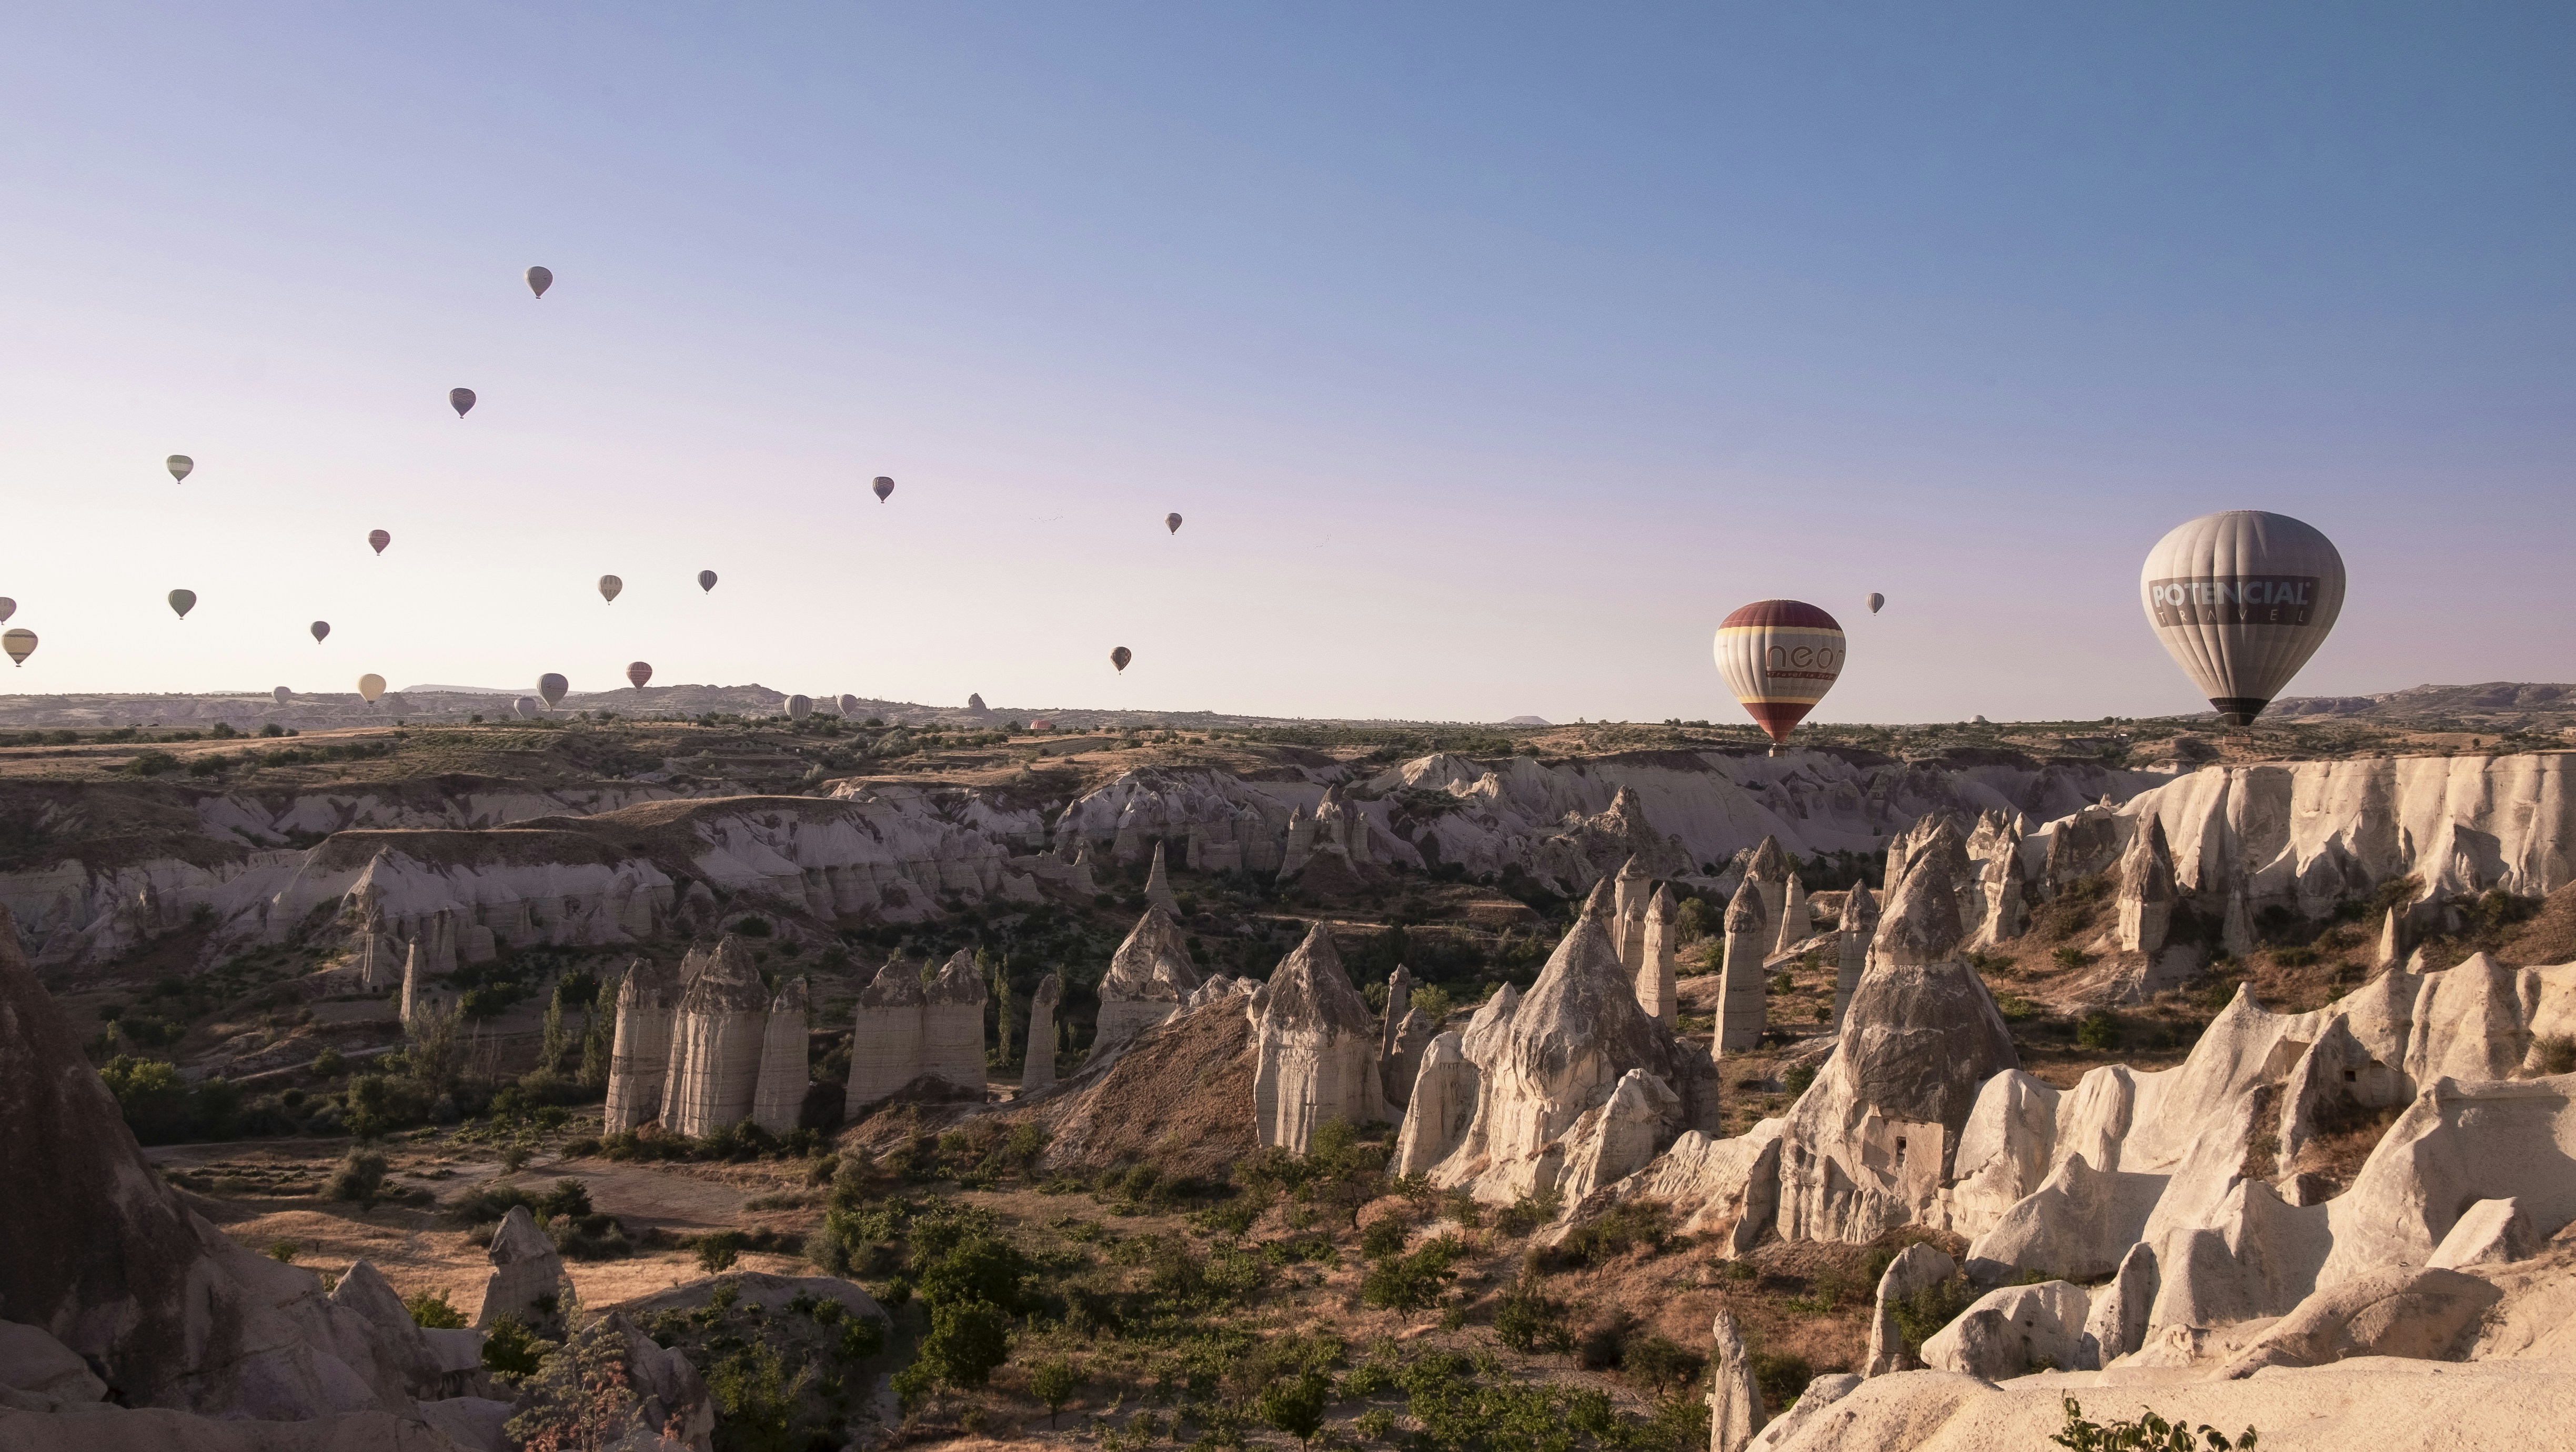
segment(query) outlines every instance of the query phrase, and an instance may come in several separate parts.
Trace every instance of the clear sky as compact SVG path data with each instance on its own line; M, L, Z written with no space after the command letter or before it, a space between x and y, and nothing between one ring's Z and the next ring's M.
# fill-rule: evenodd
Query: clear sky
M522 688L547 669L602 688L638 657L670 681L923 700L1432 718L1734 718L1709 637L1734 605L1779 594L1824 604L1853 631L1850 666L1820 720L2153 714L2201 705L2141 618L2137 564L2170 525L2219 507L2274 508L2324 528L2348 560L2352 600L2293 694L2495 679L2575 680L2576 10L2566 6L836 5L129 6L86 2L14 9L0 69L0 583L44 644L6 690L350 689L356 675ZM559 279L541 302L519 280L535 262Z

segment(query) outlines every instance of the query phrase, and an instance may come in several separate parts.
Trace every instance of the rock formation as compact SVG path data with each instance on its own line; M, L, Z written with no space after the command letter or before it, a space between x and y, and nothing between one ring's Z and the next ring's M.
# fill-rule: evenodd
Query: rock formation
M1974 939L1979 946L1993 946L2017 937L2027 930L2026 879L2018 832L2007 828L1999 837L1992 855L1986 858L1980 877L1982 913Z
M559 1297L565 1276L562 1260L552 1243L537 1226L525 1205L513 1205L503 1220L489 1250L491 1268L475 1323L476 1329L487 1331L504 1316L528 1320L541 1299Z
M1612 882L1611 928L1621 961L1634 981L1644 968L1645 918L1654 889L1654 881L1632 855L1622 866Z
M810 1000L807 982L802 977L786 982L768 1006L758 1064L758 1074L751 1119L762 1129L776 1136L797 1128L811 1083L809 1031L807 1021Z
M1784 851L1775 836L1765 835L1745 862L1744 880L1755 884L1760 897L1764 923L1773 927L1775 938L1760 945L1766 957L1775 944L1777 927L1785 921L1788 879L1793 875Z
M1719 1053L1747 1051L1758 1047L1767 1026L1767 980L1763 965L1770 942L1762 885L1749 873L1738 888L1725 914L1720 1003L1714 1042Z
M970 951L960 949L926 986L923 998L920 1075L941 1082L951 1094L979 1100L985 1096L987 1079L987 1047L983 1023L988 989Z
M1848 1005L1858 986L1867 961L1879 918L1878 903L1865 884L1856 884L1847 892L1841 912L1837 938L1837 974L1832 1023L1838 1033L1843 1023Z
M618 991L609 1080L606 1091L604 1133L630 1131L659 1117L670 1060L672 1017L679 994L676 972L639 958L630 964Z
M1744 1452L1769 1419L1749 1355L1732 1315L1721 1308L1715 1315L1712 1331L1712 1389L1707 1398L1710 1411L1710 1452Z
M1318 923L1272 974L1255 1021L1257 1058L1254 1107L1259 1143L1304 1154L1320 1124L1337 1119L1357 1125L1390 1118L1379 1073L1379 1028L1350 981L1330 936Z
M856 997L851 1064L845 1102L845 1118L855 1122L868 1110L904 1091L921 1073L925 990L918 967L898 957L889 959Z
M1812 916L1803 885L1798 875L1793 871L1788 874L1782 893L1782 906L1773 953L1787 953L1813 935Z
M1062 995L1062 983L1059 974L1049 973L1040 982L1031 1000L1029 1024L1025 1048L1021 1096L1026 1097L1047 1089L1057 1083L1056 1062L1057 1040L1056 1015Z
M1145 894L1149 904L1177 917L1180 909L1170 884L1166 867L1164 845L1159 839L1155 845L1145 889Z
M1678 996L1676 974L1678 911L1670 886L1658 887L1645 910L1641 965L1633 978L1640 1007L1652 1018L1671 1029L1678 1021Z
M2121 862L2117 909L2116 944L2121 951L2142 954L2152 959L2163 951L2177 897L2173 862L2160 821L2136 836Z
M1870 1338L1862 1375L1872 1377L1906 1369L1915 1360L1907 1355L1904 1339L1891 1308L1928 1288L1950 1279L1959 1270L1954 1259L1933 1245L1918 1243L1899 1252L1882 1275L1876 1290Z
M1422 1058L1437 1032L1430 1020L1418 1010L1409 1010L1397 1025L1391 1049L1379 1062L1390 1117L1399 1117L1409 1102L1412 1085L1418 1075Z
M661 1100L661 1121L666 1131L695 1138L739 1123L752 1116L759 1084L770 996L741 941L728 935L711 954L692 953L681 973L687 984L673 1013L669 1059Z
M1494 1063L1503 1041L1503 1032L1519 1003L1518 991L1507 983L1495 990L1471 1017L1464 1032L1441 1033L1426 1047L1399 1133L1393 1167L1396 1174L1427 1173L1449 1158L1464 1141L1478 1105L1483 1071Z
M1190 958L1184 936L1165 908L1150 905L1115 954L1098 990L1099 1004L1093 1047L1094 1058L1113 1051L1143 1029L1168 1018L1200 984L1200 976Z

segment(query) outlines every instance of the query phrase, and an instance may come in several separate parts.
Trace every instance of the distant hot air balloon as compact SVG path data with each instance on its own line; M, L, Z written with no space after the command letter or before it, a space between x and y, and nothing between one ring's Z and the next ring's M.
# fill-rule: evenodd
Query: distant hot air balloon
M563 675L556 673L544 673L537 682L537 692L549 709L557 706L568 692L568 680Z
M374 552L380 556L391 542L391 535L383 529L376 529L369 532L367 539Z
M2332 629L2344 600L2347 575L2339 553L2323 533L2294 517L2240 509L2206 515L2171 530L2149 553L2141 573L2142 600L2150 622L2168 651L2211 703L2224 725L2251 723L2309 660Z
M318 643L324 640L330 634L332 626L326 621L317 620L312 622L309 628L313 639Z
M533 719L545 709L544 704L533 696L521 696L514 699L512 708L515 715L522 719Z
M612 574L600 576L597 587L606 602L612 603L622 591L622 579Z
M1715 637L1714 654L1721 673L1749 715L1772 738L1776 755L1792 730L1834 684L1846 660L1845 636L1835 619L1819 607L1792 600L1764 600L1742 607L1725 618Z
M12 628L0 634L0 647L4 647L14 664L21 665L36 649L39 640L35 633L24 628Z
M536 297L541 299L552 283L553 275L549 269L541 265L528 267L524 278Z
M186 589L173 589L167 596L168 603L180 618L184 619L197 602L197 597L194 592Z
M0 622L4 622L14 614L16 607L16 602L12 599L5 597L0 597Z
M697 576L697 582L701 585L702 591L711 592L718 581L717 573L711 570L701 570Z
M878 499L882 502L886 501L895 488L895 482L891 477L879 476L874 479L872 489Z
M459 387L451 389L449 396L450 403L460 420L467 414L477 401L475 392L468 388Z
M386 683L382 675L368 673L361 676L356 684L358 692L366 703L373 705L385 694Z
M188 456L175 454L168 457L166 464L169 471L176 482L182 482L194 470L193 460Z
M1127 647L1121 646L1113 649L1110 657L1117 671L1122 674L1125 669L1132 659L1132 653Z
M1885 602L1885 597L1882 593L1872 592L1866 596L1866 604L1871 614L1879 613Z
M640 661L630 662L626 670L626 675L632 686L640 690L647 684L653 673L653 667L648 663Z
M841 717L848 720L855 720L859 718L862 705L860 698L846 693L838 697L838 709Z
M812 699L802 694L789 695L785 703L786 713L794 720L801 721L810 715L813 708Z
M1167 532L1176 534L1183 522L1182 516L1176 512L1166 515Z
M277 704L282 705L286 704L292 695L290 688L281 685L273 688L272 694Z

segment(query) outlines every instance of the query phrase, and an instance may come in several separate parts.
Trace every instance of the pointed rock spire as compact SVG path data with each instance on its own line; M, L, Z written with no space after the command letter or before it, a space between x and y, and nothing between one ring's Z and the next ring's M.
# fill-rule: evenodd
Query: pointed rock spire
M1719 1012L1715 1040L1719 1053L1742 1052L1757 1048L1767 1025L1767 983L1762 966L1771 940L1762 885L1749 871L1730 902L1725 916Z
M1951 854L1928 847L1912 854L1903 881L1894 889L1873 937L1870 967L1890 965L1920 966L1946 961L1956 956L1964 936L1959 914Z
M1878 902L1864 883L1855 883L1846 894L1838 930L1837 978L1833 1008L1833 1025L1839 1031L1846 1010L1866 967L1871 944L1879 918Z
M1041 980L1032 997L1021 1090L1022 1099L1047 1088L1057 1082L1056 1065L1057 1034L1056 1017L1062 994L1061 976L1050 972Z
M1255 1114L1260 1143L1305 1153L1317 1128L1335 1118L1357 1124L1388 1118L1379 1066L1377 1025L1348 976L1329 933L1318 923L1271 975L1256 1018Z
M1177 916L1180 910L1167 874L1164 843L1158 838L1155 844L1145 890L1149 904Z

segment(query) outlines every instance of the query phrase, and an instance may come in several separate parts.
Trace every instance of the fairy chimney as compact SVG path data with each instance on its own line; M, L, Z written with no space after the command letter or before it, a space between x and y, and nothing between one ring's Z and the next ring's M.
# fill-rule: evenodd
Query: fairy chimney
M855 1122L865 1111L893 1097L921 1074L924 990L917 965L898 957L888 960L857 996L850 1068L845 1101L845 1116Z
M750 1117L755 1104L770 995L754 967L747 947L728 934L711 954L706 954L673 1013L669 1065L662 1097L662 1125L673 1134L697 1138Z
M1200 983L1200 976L1191 961L1184 936L1168 912L1160 906L1149 906L1114 955L1098 991L1099 1004L1093 1051L1095 1058L1133 1038L1136 1034L1168 1018Z
M670 1058L673 1015L679 993L674 970L639 959L630 964L617 991L614 1031L603 1128L609 1134L632 1130L659 1117Z
M2172 860L2160 819L2149 816L2139 830L2121 863L2116 940L2121 950L2155 956L2164 947L2178 893Z
M1331 938L1318 923L1272 974L1256 1023L1255 1114L1259 1143L1305 1154L1318 1127L1336 1118L1356 1125L1389 1118L1378 1067L1379 1029L1352 985Z
M986 1089L987 1052L983 1018L988 995L984 978L969 950L959 949L926 987L922 1008L921 1073L939 1079L952 1090L980 1100Z
M1837 936L1838 966L1833 1012L1833 1025L1838 1030L1867 963L1870 946L1879 918L1877 902L1865 884L1855 883L1846 896Z
M1767 918L1761 884L1749 872L1730 903L1725 916L1719 1016L1715 1045L1720 1052L1741 1052L1757 1048L1767 1025L1767 982L1764 976Z
M1634 977L1637 1000L1648 1015L1668 1028L1676 1025L1678 1014L1676 973L1675 969L1678 909L1669 885L1658 888L1645 910L1642 952L1643 962Z
M1773 952L1786 952L1813 934L1812 915L1800 877L1793 871L1788 874L1783 891L1781 913L1777 935L1773 947Z
M1164 844L1158 839L1153 852L1145 890L1148 903L1176 916L1181 912L1167 875Z
M764 1029L752 1118L760 1128L773 1134L784 1134L800 1124L806 1094L811 1082L809 1041L806 1018L810 1000L807 981L801 977L785 984L769 1005Z
M1039 983L1031 1000L1029 1024L1026 1039L1021 1094L1024 1099L1057 1083L1056 1058L1057 1039L1056 1016L1062 993L1061 975L1050 972Z

